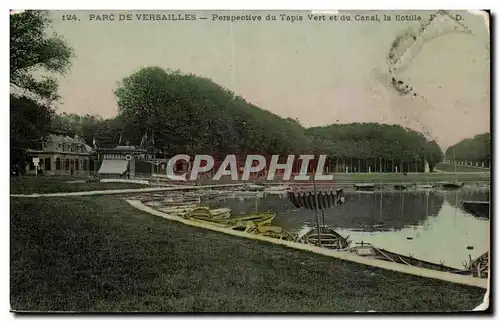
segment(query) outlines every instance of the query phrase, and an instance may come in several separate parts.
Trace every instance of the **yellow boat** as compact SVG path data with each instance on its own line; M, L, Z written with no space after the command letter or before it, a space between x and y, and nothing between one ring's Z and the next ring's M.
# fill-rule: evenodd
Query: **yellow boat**
M295 241L296 240L296 236L295 236L281 227L277 226L263 226L253 223L254 225L249 224L246 230L244 231L251 233L267 237L291 241Z
M171 206L173 205L166 205L166 208L164 204L163 204L161 205L165 207L158 207L158 211L159 210L165 213L175 215L179 215L190 212L198 207L200 207L196 204L190 204Z
M268 227L277 214L264 212L265 213L258 213L232 218L230 218L230 213L231 209L227 208L210 209L209 207L198 207L178 214L178 215L186 219L202 222L221 227L225 227L241 231L254 232L254 227L256 232L265 233L271 235L266 231L259 227ZM284 234L285 238L289 238L287 234Z
M226 219L230 217L231 208L223 208L211 209L208 207L196 207L190 211L183 214L182 217L189 219L194 218L194 219L210 221L221 221Z
M256 213L244 216L229 219L225 222L234 229L241 230L245 230L247 227L247 223L251 222L256 224L259 226L263 226L270 225L273 220L277 214L264 212L265 213Z
M301 234L297 239L297 241L302 243L315 245L318 246L333 249L343 250L348 248L351 242L348 237L350 236L344 237L338 233L332 228L325 226L321 226L319 235L317 228L310 227Z

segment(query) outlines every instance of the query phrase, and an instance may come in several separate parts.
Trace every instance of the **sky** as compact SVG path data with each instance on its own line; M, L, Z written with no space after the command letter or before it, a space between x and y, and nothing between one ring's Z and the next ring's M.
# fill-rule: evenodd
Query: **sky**
M309 21L307 12L249 11L245 12L203 11L182 12L208 18L188 21L155 21L139 19L137 14L176 14L181 12L148 11L52 11L53 30L63 36L76 53L69 74L59 78L61 101L57 107L58 112L82 114L96 114L108 118L117 115L117 106L114 92L121 80L143 67L158 66L210 78L215 82L233 91L255 105L281 116L297 119L306 127L326 125L334 123L371 122L397 124L426 133L444 149L465 138L488 131L490 127L490 69L489 34L483 18L463 12L451 12L461 16L461 22L470 33L455 31L464 29L448 18L438 18L421 34L415 44L396 51L402 54L395 77L412 87L416 95L401 96L390 85L388 56L391 45L397 37L410 31L417 32L434 12L414 11L340 12L337 16L338 21ZM213 14L262 16L261 21L227 21L213 20ZM378 14L380 21L355 21L355 14L370 15ZM396 14L420 17L421 21L396 21ZM302 21L281 20L280 13L292 17L302 16ZM131 14L132 20L118 21L119 13ZM104 21L104 14L114 14L115 21ZM265 21L267 14L278 16L276 21ZM78 20L62 20L67 14L75 15ZM341 14L351 16L351 21L340 21ZM391 16L391 21L384 21L384 15Z

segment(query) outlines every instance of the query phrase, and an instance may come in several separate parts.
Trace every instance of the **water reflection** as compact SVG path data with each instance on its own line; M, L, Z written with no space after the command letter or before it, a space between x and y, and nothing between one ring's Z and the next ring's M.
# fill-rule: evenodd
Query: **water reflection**
M462 262L471 257L476 258L489 249L489 221L477 218L463 211L460 207L462 200L489 200L489 191L462 191L390 192L360 193L345 192L345 204L325 211L325 224L335 228L338 232L345 236L349 235L353 242L369 242L377 247L437 263L443 262L447 266L462 268ZM305 209L295 209L288 199L275 195L261 196L262 198L248 196L208 202L214 205L232 208L234 214L268 210L277 214L273 223L296 233L305 226L316 226L316 216L314 211Z
M460 209L462 201L490 201L490 191L472 191L464 192L459 190L457 191L451 191L443 192L445 196L445 200L451 205Z
M396 192L376 193L367 193L345 192L345 204L325 211L325 224L335 227L366 231L377 231L398 230L408 226L418 225L428 217L437 215L444 201L444 196L433 192L415 193ZM244 213L268 210L278 214L274 222L289 229L298 230L306 223L316 223L315 211L306 209L296 209L287 199L274 195L260 199L256 198L228 198L214 203L220 206L224 205L231 208L237 213Z

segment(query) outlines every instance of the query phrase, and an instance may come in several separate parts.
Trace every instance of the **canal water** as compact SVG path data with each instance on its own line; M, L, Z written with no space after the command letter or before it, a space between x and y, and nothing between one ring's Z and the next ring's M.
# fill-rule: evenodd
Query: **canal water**
M461 191L387 192L345 192L345 204L325 211L324 219L325 224L333 228L344 237L349 236L353 244L366 241L377 247L404 255L411 255L416 258L456 268L463 268L462 263L478 256L489 250L490 241L489 230L489 220L474 217L460 208L462 200L489 201L489 191ZM316 227L316 216L314 211L305 209L296 209L284 195L260 195L262 196L232 197L209 202L212 206L229 207L234 215L243 214L256 211L270 211L278 214L272 223L295 233L306 227Z

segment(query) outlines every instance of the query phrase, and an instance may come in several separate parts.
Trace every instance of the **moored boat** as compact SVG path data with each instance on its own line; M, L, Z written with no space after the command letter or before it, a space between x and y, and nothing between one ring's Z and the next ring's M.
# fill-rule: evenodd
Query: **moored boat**
M464 185L464 183L458 182L444 182L440 184L443 189L459 189L463 187Z
M277 226L264 225L260 225L254 222L248 222L245 228L245 232L246 232L262 236L267 237L290 241L295 241L296 237L291 233L281 227Z
M363 243L358 243L358 245L350 248L349 251L353 252L360 256L367 256L382 260L393 262L410 266L420 267L430 269L453 273L463 275L469 275L471 274L469 270L462 270L446 266L442 263L434 263L415 258L412 256L407 256L392 252L384 249L380 249L373 246L369 243L365 243L361 242Z
M277 214L268 212L258 212L260 213L255 213L239 217L229 218L224 222L230 226L234 229L240 230L247 227L247 223L251 222L256 224L260 226L270 225L273 220Z
M287 193L291 188L288 186L283 185L279 185L277 186L270 186L265 188L264 192L265 194L278 195L283 195Z
M184 205L168 205L165 207L159 207L158 210L165 213L173 215L181 215L190 212L200 206L197 204L186 204Z
M467 212L476 217L487 218L491 217L490 216L490 202L488 201L463 201L462 204L462 208Z
M195 203L199 204L201 203L201 199L198 195L198 197L186 197L180 196L178 197L168 197L163 199L163 203L165 204L174 205L182 205L188 203Z
M288 191L288 197L293 205L297 208L316 209L316 210L327 209L343 204L345 200L344 193L342 189L335 190L326 190L315 192L310 190L300 191Z
M264 186L252 184L248 184L244 186L243 187L243 191L262 191L266 188Z
M237 198L262 198L264 194L262 191L236 191L232 193L233 196Z
M342 236L333 229L329 227L325 226L321 226L318 235L318 229L312 227L305 230L298 236L297 241L298 242L307 244L311 244L316 246L339 250L344 250L348 248L351 242L349 239L349 236L345 237Z
M357 191L374 191L375 189L375 184L367 183L359 183L361 184L356 184L354 185L354 189Z
M416 187L417 190L430 190L434 188L434 185L430 184L417 184Z
M183 217L189 219L193 218L201 220L214 221L220 221L229 218L231 210L230 208L223 208L211 209L208 207L197 207L183 214Z
M469 266L468 264L467 269L474 275L472 276L483 278L487 278L489 274L489 252L486 252L474 260L471 260Z

